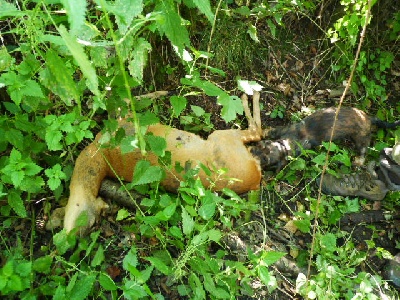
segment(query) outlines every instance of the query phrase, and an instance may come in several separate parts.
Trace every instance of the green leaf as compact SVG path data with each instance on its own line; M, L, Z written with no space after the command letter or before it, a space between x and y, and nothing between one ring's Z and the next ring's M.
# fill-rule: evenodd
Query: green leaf
M199 215L204 219L207 220L211 219L214 214L215 214L216 206L216 202L214 198L212 193L209 191L207 191L202 203L198 211Z
M188 32L182 24L183 23L180 16L176 11L174 7L175 3L171 0L160 1L161 7L157 8L162 12L157 17L157 25L161 35L165 34L172 44L177 47L176 51L180 57L183 57L184 55L185 46L190 46L190 41Z
M187 100L185 97L177 96L171 96L170 98L170 102L172 106L174 115L177 116L179 116L184 109L185 109L187 104Z
M65 230L65 229L61 231L57 233L53 236L53 242L56 247L59 254L61 255L65 254L66 251L71 248L74 247L76 241L73 235L72 240L68 238L68 236Z
M117 214L116 220L119 221L123 220L129 217L130 216L130 212L128 210L124 209L120 209Z
M27 213L22 199L19 193L14 190L10 190L8 194L8 203L17 214L19 216L23 218L27 217Z
M146 184L154 182L161 181L164 176L164 173L162 169L158 166L151 166L150 162L145 160L141 160L136 164L133 178L132 185L139 185Z
M19 149L23 149L24 148L23 145L24 137L21 131L17 130L13 128L11 128L5 132L5 139L9 141L12 145Z
M218 103L222 105L223 105L223 107L221 111L221 115L223 119L227 122L229 122L235 119L238 113L239 115L243 114L243 108L242 101L236 96L230 96L227 94L223 94L218 97Z
M182 206L182 229L184 234L186 235L190 235L194 228L195 223L193 219L188 213L186 209Z
M130 75L139 82L141 83L143 79L143 71L147 63L148 54L151 50L152 49L150 43L148 43L145 39L141 38L139 38L136 42L131 51L130 55L130 59L128 67Z
M295 226L302 232L305 233L309 233L310 231L311 225L310 220L296 220L294 221L293 221Z
M136 267L138 263L136 248L135 246L132 246L130 250L123 260L123 268L129 272L130 266Z
M65 66L65 61L60 58L57 53L50 49L46 53L45 59L47 68L40 73L40 75L47 87L56 94L63 100L66 105L71 106L73 100L79 101L80 97L76 84L72 77L72 75L69 71ZM60 72L61 69L64 72Z
M202 13L207 17L208 21L212 24L214 20L214 15L211 9L210 2L207 0L193 0L193 2Z
M27 80L24 82L25 86L21 89L21 92L26 96L31 96L41 98L45 98L40 86L36 81L31 80Z
M9 277L14 274L14 260L10 259L11 260L8 260L1 270L3 272L1 272L4 276Z
M265 252L262 257L262 261L263 261L265 265L270 266L272 265L280 259L286 255L287 254L283 252L273 251L267 251L269 252Z
M163 157L165 154L165 150L167 146L165 138L158 136L150 135L146 135L145 138L146 141L150 147L151 151L155 154L160 157Z
M108 291L114 291L118 289L117 285L115 283L110 277L109 275L102 273L99 276L99 282L102 287L103 288Z
M57 131L46 130L45 139L47 146L50 151L55 151L62 150L63 148L61 141L63 136L61 132L62 131L56 130Z
M99 246L95 254L91 263L91 266L94 267L101 265L105 258L104 252L104 248L103 248L102 244L99 244Z
M98 89L98 79L95 70L90 62L87 57L84 51L82 46L76 41L76 39L71 36L63 25L59 25L61 26L57 29L64 40L68 48L78 64L83 74L87 80L87 85L94 95L100 96L100 92Z
M125 34L129 28L135 18L142 12L143 8L143 0L116 0L114 5L109 7L116 17L116 21L118 25L119 30L121 34Z
M327 252L332 252L336 251L336 236L332 233L329 233L325 234L320 237L320 243L321 247L327 250L329 251Z
M50 271L53 260L53 257L49 255L48 255L37 258L33 263L33 270L34 270L41 273L48 274Z
M167 265L164 261L157 257L145 257L145 259L149 261L155 268L165 275L169 275L173 272L172 268Z
M76 300L82 300L87 299L88 296L92 289L96 279L96 275L90 274L85 274L80 276L79 277L79 278L75 283L72 288L68 296L68 298Z
M70 29L71 35L76 36L78 36L85 22L85 17L87 9L87 5L86 0L61 0L61 2L67 12L68 20L70 25Z

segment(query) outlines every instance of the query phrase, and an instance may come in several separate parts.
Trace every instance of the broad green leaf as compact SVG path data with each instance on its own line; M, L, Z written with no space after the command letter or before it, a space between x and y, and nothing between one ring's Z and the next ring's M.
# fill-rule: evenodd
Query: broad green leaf
M151 151L157 155L157 156L162 157L165 155L165 150L167 146L165 138L158 136L150 135L146 135L145 138L146 141L150 147Z
M296 220L294 221L293 221L295 226L302 232L305 233L309 233L310 231L311 224L309 220Z
M182 206L182 228L183 232L185 235L189 235L192 233L195 223L193 219L188 213L186 209Z
M183 23L180 16L175 9L175 5L174 1L170 0L160 1L161 7L157 8L162 12L157 17L157 25L161 35L165 34L172 44L177 47L177 51L179 56L183 58L185 47L190 45L190 41L188 32L186 28L182 25Z
M265 252L262 257L262 260L266 266L270 266L272 265L284 256L287 254L283 252L273 251L267 251L269 252Z
M50 131L46 130L45 139L47 146L50 151L55 151L62 150L63 148L61 141L63 136L61 132L62 131L56 130L58 131Z
M103 288L108 291L114 291L118 289L117 285L115 283L110 277L109 275L102 273L99 276L99 282L102 287Z
M165 275L169 275L173 272L171 267L168 266L164 261L157 257L145 257L144 259L148 260L155 268Z
M22 90L23 94L27 96L31 96L41 98L45 98L40 86L36 81L30 80L26 80L24 84L25 84L24 88Z
M86 78L88 80L87 83L88 88L92 91L95 96L100 96L100 92L98 89L98 79L95 70L90 62L87 57L82 46L77 42L75 38L71 36L63 25L59 25L58 31L64 40L66 45L75 59L79 66L83 74Z
M53 242L57 249L58 253L58 254L62 255L65 254L66 251L71 248L75 245L75 240L73 239L69 239L65 230L65 229L57 233L53 236Z
M91 265L93 267L99 266L104 261L105 257L104 253L104 249L102 245L103 244L99 244L99 246L92 260Z
M149 161L141 160L136 164L132 183L134 185L139 185L146 184L159 181L164 177L164 173L162 169L158 166L151 166Z
M143 78L143 71L147 63L148 54L151 50L151 45L145 39L141 38L139 38L136 42L131 51L130 60L128 67L130 75L139 82L142 82Z
M335 235L331 233L327 233L327 234L321 236L320 239L320 243L321 247L325 249L330 252L332 252L336 251L336 237Z
M134 19L142 12L143 8L143 0L116 0L114 5L109 7L115 15L119 30L121 34L125 34L130 27Z
M23 145L24 137L21 131L17 130L13 128L11 128L5 132L5 138L15 147L19 149L23 149Z
M2 72L9 68L11 66L15 59L8 53L7 48L3 46L0 50L0 72ZM2 3L4 5L3 1L0 1L0 12L1 10ZM1 15L1 11L0 13Z
M215 229L211 229L208 231L207 232L209 240L213 241L218 243L220 240L222 236L222 234L220 230Z
M78 36L85 22L85 17L87 9L87 4L86 0L61 0L61 2L67 12L68 20L70 25L70 29L71 35L76 36Z
M127 218L131 215L129 211L125 209L120 209L117 214L116 220L119 221L123 220Z
M202 13L207 17L208 21L212 24L214 21L214 15L211 9L210 2L209 0L193 0L193 2Z
M92 274L83 274L85 275L81 275L72 288L68 296L68 298L76 300L82 300L87 299L88 296L92 289L96 279L96 275Z
M1 271L2 271L1 273L7 277L9 277L14 274L15 270L14 269L14 260L10 259L11 260L8 260L2 268Z
M238 97L234 96L230 96L227 94L222 94L218 99L219 104L223 105L223 107L221 111L221 115L223 119L227 122L229 122L235 119L238 113L239 115L243 114L243 106L241 101Z
M31 274L32 270L32 262L28 261L19 261L15 269L16 273L22 277L27 277Z
M48 274L50 271L51 266L53 261L53 257L49 255L48 255L37 258L33 263L33 270L34 270L41 273Z
M129 266L131 266L136 267L138 263L137 254L137 252L135 246L132 246L130 250L123 260L123 268L128 271L129 271Z
M185 109L187 104L187 100L185 97L177 96L171 96L170 98L170 102L172 106L174 115L177 116L179 116L184 109Z
M47 87L56 94L61 97L65 104L69 106L72 105L72 100L79 101L80 96L76 86L76 82L73 80L72 75L65 66L65 62L59 57L57 53L50 49L47 51L45 59L47 68L40 73L40 75ZM64 72L60 72L61 69Z
M27 217L27 213L22 199L19 193L18 194L15 190L11 190L8 194L8 203L17 214L19 216L23 218Z

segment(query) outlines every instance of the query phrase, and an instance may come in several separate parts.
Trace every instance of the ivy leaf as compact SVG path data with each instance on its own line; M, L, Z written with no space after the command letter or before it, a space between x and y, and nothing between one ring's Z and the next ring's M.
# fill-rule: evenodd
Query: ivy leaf
M68 21L70 25L70 31L72 35L77 36L81 31L81 29L85 22L85 17L87 9L87 7L86 0L61 0L62 3L67 12L68 20Z

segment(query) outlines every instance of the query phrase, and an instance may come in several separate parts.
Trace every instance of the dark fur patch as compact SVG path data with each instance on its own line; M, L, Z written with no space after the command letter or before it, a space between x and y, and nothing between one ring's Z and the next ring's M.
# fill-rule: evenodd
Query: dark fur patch
M332 135L332 141L336 142L348 139L353 141L360 156L360 164L363 164L363 162L367 147L369 146L371 138L372 125L384 128L393 128L400 125L400 120L394 123L390 123L374 118L370 117L364 112L356 108L344 107L339 111L334 132L332 134L332 130L335 119L336 112L336 108L329 108L317 111L300 122L284 127L275 128L268 132L264 138L276 139L282 141L286 139L296 155L300 153L300 148L309 149L318 146L324 141L329 141ZM270 162L276 163L276 159L282 156L277 154L278 151L282 151L276 143L265 143L264 147L268 148L267 152L271 154ZM262 167L272 166L267 164Z

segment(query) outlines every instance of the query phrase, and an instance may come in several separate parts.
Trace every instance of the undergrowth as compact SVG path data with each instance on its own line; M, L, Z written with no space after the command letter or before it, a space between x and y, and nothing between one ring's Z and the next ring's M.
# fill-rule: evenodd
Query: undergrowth
M166 299L169 295L189 299L234 299L240 296L252 296L255 292L254 283L258 283L271 295L282 287L272 265L287 253L268 250L257 252L247 249L245 262L232 257L223 242L227 232L234 230L235 219L249 222L250 214L260 210L259 201L247 201L226 188L220 195L204 188L196 177L196 169L189 171L177 194L160 191L158 171L144 162L139 165L141 177L127 187L141 191L145 195L135 213L121 208L114 219L132 239L124 243L121 236L104 235L104 230L96 230L86 237L67 235L64 230L53 232L49 241L40 241L45 235L37 222L39 215L48 217L55 208L65 203L75 157L103 122L108 131L116 130L115 115L131 113L138 134L134 137L116 136L117 141L125 151L150 149L162 158L166 157L162 142L140 134L146 126L159 121L180 126L187 130L204 134L214 129L209 112L199 105L189 105L189 96L207 96L221 106L221 118L231 126L236 126L242 110L240 99L232 94L246 88L247 81L240 79L251 73L254 64L256 79L272 89L272 81L290 82L284 53L275 51L283 36L289 36L286 24L313 19L321 1L256 1L252 5L241 1L144 1L139 0L95 1L23 1L12 3L0 0L0 23L2 27L0 55L0 216L0 296L11 299L84 299L89 298ZM367 257L367 251L359 251L351 242L342 244L338 240L350 238L335 225L343 214L359 210L361 199L322 196L316 246L312 259L313 273L307 278L302 272L292 284L301 296L311 299L376 299L377 291L387 290L387 284L378 275L361 272L357 268ZM352 90L359 104L364 108L377 107L379 118L392 120L400 108L387 109L389 71L398 54L394 48L374 47L370 44L361 54ZM331 62L326 62L331 81L341 83L348 75L361 26L365 20L366 0L342 1L341 13L332 26L324 28L322 46L330 45ZM275 193L280 180L295 186L307 181L303 188L289 200L281 194L281 200L286 203L306 199L309 206L293 211L295 227L304 234L310 234L316 206L314 179L320 174L326 153L309 151L294 160L262 188ZM159 102L149 100L137 101L133 95L163 86L159 79L177 77L174 88L177 94ZM397 46L400 27L399 13L393 13L388 20L390 25L383 35L386 42ZM349 171L350 153L335 146L330 163L344 162L341 171ZM283 119L287 111L285 103L281 103L272 110L271 118ZM299 264L308 264L307 245L297 258ZM163 61L163 48L171 59L161 66L152 66L151 61ZM285 86L273 90L282 98L292 94ZM393 142L379 133L380 149ZM109 253L120 253L113 263L109 259ZM274 74L265 72L264 67L276 67ZM372 239L368 247L375 247Z

